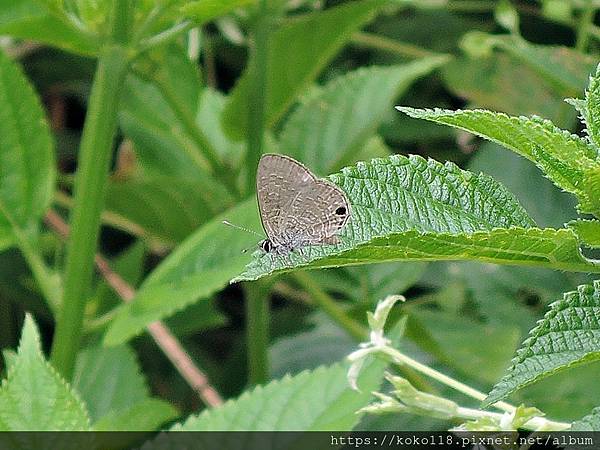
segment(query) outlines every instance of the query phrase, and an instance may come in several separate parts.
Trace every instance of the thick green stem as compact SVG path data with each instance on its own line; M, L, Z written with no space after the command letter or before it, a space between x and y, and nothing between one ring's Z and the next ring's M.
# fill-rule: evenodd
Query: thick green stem
M245 172L245 192L249 194L254 190L256 169L263 150L263 140L265 128L265 111L266 105L268 60L269 46L269 38L271 22L267 0L261 0L258 12L255 18L253 56L250 70L251 84L248 97L248 133Z
M336 323L349 334L357 340L362 341L366 339L368 335L368 329L347 315L345 311L326 293L322 289L312 278L307 272L295 272L293 277L311 297L316 305L317 305Z
M269 373L268 355L269 333L269 292L271 284L264 281L245 284L246 302L246 330L248 359L249 381L250 385L264 384L268 379Z
M100 221L117 124L118 107L120 95L128 68L129 56L127 48L116 43L125 41L127 35L129 0L114 0L111 27L111 41L105 45L100 54L88 106L88 110L80 147L77 172L74 189L74 207L72 211L71 226L72 233L67 248L62 305L58 317L51 355L52 364L68 379L71 377L75 360L80 344L84 310L92 279L95 254L101 221Z

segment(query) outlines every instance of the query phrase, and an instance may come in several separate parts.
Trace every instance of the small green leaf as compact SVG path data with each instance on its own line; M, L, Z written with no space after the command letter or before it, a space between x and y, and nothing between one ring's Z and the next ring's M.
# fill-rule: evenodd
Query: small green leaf
M147 398L126 408L111 412L105 415L93 425L94 431L122 431L126 432L143 431L153 431L165 423L177 417L178 413L176 409L165 401L153 398Z
M302 102L287 120L280 137L280 148L290 155L306 164L316 173L329 173L355 161L357 151L376 130L388 113L393 101L413 82L448 60L446 57L431 57L408 64L385 67L372 67L359 69L335 79Z
M200 0L186 3L181 8L181 12L187 16L193 19L195 23L200 24L206 23L231 12L238 8L244 7L255 4L257 0Z
M358 0L343 5L289 20L271 35L267 66L268 70L267 81L269 87L266 100L266 122L268 126L276 122L291 105L298 95L312 82L327 63L349 39L352 33L360 28L374 17L376 11L387 2L380 0ZM225 128L234 137L241 140L247 129L249 81L253 78L252 74L256 69L251 60L248 68L230 95L223 117Z
M76 29L72 24L58 18L51 9L35 0L0 0L0 33L22 39L38 41L70 51L87 55L97 54L99 42L93 37Z
M574 230L578 237L583 243L585 245L592 248L600 248L600 221L594 220L581 220L570 221L567 225Z
M592 410L590 414L589 414L577 421L573 422L570 431L600 431L600 406Z
M518 12L509 0L501 0L496 7L494 11L495 18L498 23L503 27L512 33L519 33L519 19Z
M0 430L15 431L84 431L89 429L89 418L83 403L71 388L50 365L42 355L38 329L30 315L26 315L17 356L10 367L7 377L0 388Z
M151 322L163 319L171 315L198 300L206 298L226 286L229 279L239 273L251 257L243 251L256 245L259 239L252 234L223 225L222 220L229 220L237 225L256 230L261 229L256 206L256 200L252 198L231 209L200 228L171 253L146 279L132 302L122 305L108 329L104 339L105 345L118 345L137 335Z
M256 252L247 270L233 281L254 280L276 271L288 271L292 268L332 267L409 259L425 260L470 259L497 263L534 265L584 271L600 270L598 266L581 255L575 235L571 230L537 229L516 199L494 180L482 174L477 175L461 170L452 163L443 164L415 156L407 157L394 155L386 159L378 159L345 169L329 178L347 193L352 207L351 219L339 234L340 244L308 246L282 257Z
M134 353L128 346L121 346L108 349L98 346L85 348L78 355L72 384L86 404L93 424L107 414L127 409L132 405L149 397L149 391Z
M583 189L584 169L595 166L596 152L581 138L555 126L549 121L536 117L512 117L505 114L482 110L467 110L417 109L406 107L398 107L397 109L413 117L448 125L470 132L504 146L531 160L555 183L561 188L578 196L582 204L587 203L587 196Z
M45 114L39 99L19 67L0 51L0 134L2 138L0 142L0 235L11 234L12 227L18 227L22 233L35 234L42 216L50 204L53 196L55 179L55 162L54 147L49 128L45 119Z
M600 359L600 281L595 281L593 286L587 285L579 286L578 291L565 293L563 299L552 304L548 313L530 333L529 337L517 352L507 373L494 387L483 404L489 405L502 399L511 393L538 380L571 367Z
M360 417L355 412L368 403L371 396L370 392L378 387L383 377L384 363L376 360L371 362L361 373L359 384L362 392L353 391L346 380L347 364L337 364L327 367L320 367L313 371L306 371L292 377L286 375L283 379L274 381L265 386L260 386L219 408L206 411L197 416L193 416L171 429L179 431L287 431L300 430L304 431L349 430L357 423Z

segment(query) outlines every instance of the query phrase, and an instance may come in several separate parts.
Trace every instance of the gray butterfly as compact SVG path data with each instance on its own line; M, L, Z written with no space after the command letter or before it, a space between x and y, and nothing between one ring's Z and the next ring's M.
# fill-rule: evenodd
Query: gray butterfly
M260 160L256 177L258 203L262 224L267 237L260 245L264 252L282 255L309 245L337 244L339 241L336 235L346 224L351 214L350 205L345 193L334 184L326 180L317 178L303 165L290 157L276 154L264 154Z

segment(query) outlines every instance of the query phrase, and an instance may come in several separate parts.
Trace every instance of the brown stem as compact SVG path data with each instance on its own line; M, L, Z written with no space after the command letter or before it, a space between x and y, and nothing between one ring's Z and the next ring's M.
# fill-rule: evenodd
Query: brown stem
M203 402L208 406L215 407L222 405L223 401L219 394L210 384L206 375L195 365L190 356L166 325L158 321L148 325L147 330L157 344L191 388L195 390ZM96 267L105 280L124 302L131 302L135 295L135 289L111 268L107 260L97 253L94 260ZM45 217L46 224L63 238L67 238L69 231L69 227L55 211L49 210Z

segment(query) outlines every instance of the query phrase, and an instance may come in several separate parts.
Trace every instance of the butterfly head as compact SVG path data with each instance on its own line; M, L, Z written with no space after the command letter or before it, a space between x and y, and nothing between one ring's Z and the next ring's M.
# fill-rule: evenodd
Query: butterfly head
M259 245L259 246L265 253L269 253L273 251L274 247L274 246L271 240L269 239L264 239Z

